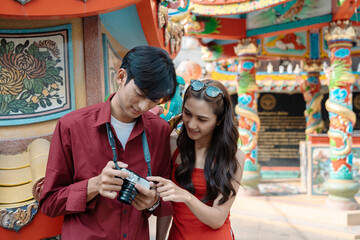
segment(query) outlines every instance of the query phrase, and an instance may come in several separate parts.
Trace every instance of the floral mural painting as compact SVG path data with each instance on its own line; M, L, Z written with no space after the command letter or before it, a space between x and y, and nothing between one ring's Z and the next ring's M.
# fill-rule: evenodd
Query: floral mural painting
M105 34L103 34L103 53L104 59L105 91L105 96L106 96L117 91L118 87L118 85L116 81L117 73L117 72L120 67L122 63L122 59L113 48Z
M58 118L75 109L72 65L71 29L71 25L66 25L43 29L21 30L4 30L0 29L0 126L17 125L45 121Z

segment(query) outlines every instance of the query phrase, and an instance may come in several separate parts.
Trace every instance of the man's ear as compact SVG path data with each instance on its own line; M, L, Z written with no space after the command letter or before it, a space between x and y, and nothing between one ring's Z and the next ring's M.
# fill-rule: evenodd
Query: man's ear
M127 71L125 69L121 68L120 68L117 73L117 78L116 80L119 86L121 86L123 83L124 85L127 79Z

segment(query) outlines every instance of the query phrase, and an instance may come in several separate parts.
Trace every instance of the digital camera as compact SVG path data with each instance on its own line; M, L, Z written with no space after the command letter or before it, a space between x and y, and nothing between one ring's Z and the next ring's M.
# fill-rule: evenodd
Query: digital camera
M127 178L122 178L124 182L121 191L119 192L118 201L119 201L125 204L130 205L136 196L138 192L138 190L134 187L137 183L147 189L150 189L150 184L147 180L143 178L131 171L125 168L121 168L120 170L128 173L129 174Z

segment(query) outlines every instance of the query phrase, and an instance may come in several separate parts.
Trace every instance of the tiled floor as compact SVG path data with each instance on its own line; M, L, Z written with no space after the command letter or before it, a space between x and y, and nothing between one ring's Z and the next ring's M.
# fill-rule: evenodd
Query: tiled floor
M280 226L276 224L272 224L261 221L256 221L245 219L236 218L232 218L231 221L236 240L343 240L343 237L331 236L298 229L290 224L286 226ZM154 218L151 218L150 222L150 226L151 240L155 240L155 229Z
M308 231L302 229L298 229L290 224L286 226L280 226L276 224L265 223L265 222L235 218L231 220L236 239L237 240L340 240L345 239L335 236L324 235Z
M235 234L236 240L337 240L354 239L354 236L360 237L360 225L348 226L342 226L340 222L340 218L336 218L335 221L330 221L334 213L324 207L325 196L308 196L299 192L294 193L293 189L283 184L279 184L279 189L286 190L290 189L292 191L285 191L279 194L282 191L277 191L278 187L273 184L262 190L276 190L275 193L262 193L262 196L252 198L237 196L231 211L231 217L232 227ZM155 217L150 218L150 228L151 240L155 240ZM313 218L309 218L309 210L312 214ZM360 198L356 200L360 203ZM359 216L359 211L355 217Z

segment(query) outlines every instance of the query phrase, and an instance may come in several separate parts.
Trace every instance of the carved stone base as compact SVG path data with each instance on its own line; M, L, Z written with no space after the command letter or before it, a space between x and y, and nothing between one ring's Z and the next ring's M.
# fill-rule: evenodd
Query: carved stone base
M355 210L359 208L358 202L354 199L354 196L358 191L360 187L360 184L351 180L330 179L325 182L324 187L328 191L329 195L328 199L326 201L325 205L327 208L339 210Z
M356 210L360 207L359 206L357 202L354 198L350 199L342 198L337 198L331 197L329 196L326 200L325 204L326 208L336 210Z

